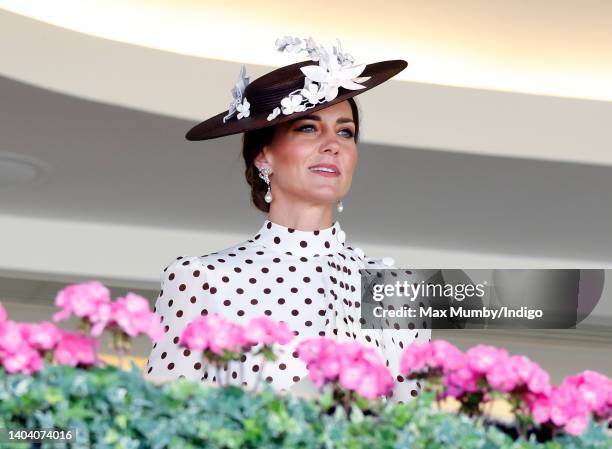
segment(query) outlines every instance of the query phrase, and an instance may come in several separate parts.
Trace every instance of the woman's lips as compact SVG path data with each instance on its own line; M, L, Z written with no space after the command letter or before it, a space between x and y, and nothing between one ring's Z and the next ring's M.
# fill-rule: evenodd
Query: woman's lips
M314 173L322 176L331 177L336 177L340 176L340 172L337 166L332 164L318 164L313 166L309 167L309 170ZM320 170L324 168L326 170Z
M329 172L321 171L315 171L311 170L312 173L322 176L327 177L336 177L340 176L340 173L336 172L333 173Z

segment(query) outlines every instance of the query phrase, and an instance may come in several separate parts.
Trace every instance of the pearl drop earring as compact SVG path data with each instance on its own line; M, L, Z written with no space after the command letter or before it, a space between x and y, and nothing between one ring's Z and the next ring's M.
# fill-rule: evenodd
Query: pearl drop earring
M267 167L264 167L259 169L259 177L264 180L264 181L267 185L267 191L264 197L265 202L270 204L272 200L272 196L270 186L269 176L271 173L271 169Z
M342 200L338 201L337 206L337 210L338 212L342 212L344 208L342 201L340 201Z

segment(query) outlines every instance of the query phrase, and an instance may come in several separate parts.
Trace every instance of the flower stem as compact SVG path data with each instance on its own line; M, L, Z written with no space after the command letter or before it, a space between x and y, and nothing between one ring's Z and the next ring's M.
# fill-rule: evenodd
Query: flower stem
M558 428L554 426L552 428L551 435L553 440L557 437L558 433Z
M441 399L440 399L444 391L444 387L441 383L435 382L433 389L435 394L437 410L440 411L441 409Z
M119 368L122 369L123 369L123 366L124 352L123 348L121 348L118 350L119 358Z

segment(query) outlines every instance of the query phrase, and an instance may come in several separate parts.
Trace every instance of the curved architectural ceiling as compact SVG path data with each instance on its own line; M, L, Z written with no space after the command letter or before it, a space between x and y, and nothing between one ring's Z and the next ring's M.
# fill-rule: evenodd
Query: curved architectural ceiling
M303 4L272 0L221 2L194 0L124 0L120 2L65 0L42 2L38 0L0 0L0 8L72 30L104 38L192 56L263 65L279 66L287 63L286 57L274 51L274 39L281 35L312 36L322 43L333 43L339 36L344 47L360 61L403 58L409 61L409 67L398 79L444 85L608 101L612 101L612 3L592 0L577 2L559 2L555 0L541 0L537 2L513 2L474 0L468 3L386 0L381 6L371 2L342 0L333 2L316 0Z

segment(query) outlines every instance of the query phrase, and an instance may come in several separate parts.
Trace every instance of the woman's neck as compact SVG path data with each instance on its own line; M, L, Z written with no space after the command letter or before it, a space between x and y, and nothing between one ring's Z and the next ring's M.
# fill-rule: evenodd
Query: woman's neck
M310 231L330 228L333 224L333 209L331 204L320 204L307 206L302 203L282 204L273 200L270 205L269 220L275 223L286 227L304 231Z

